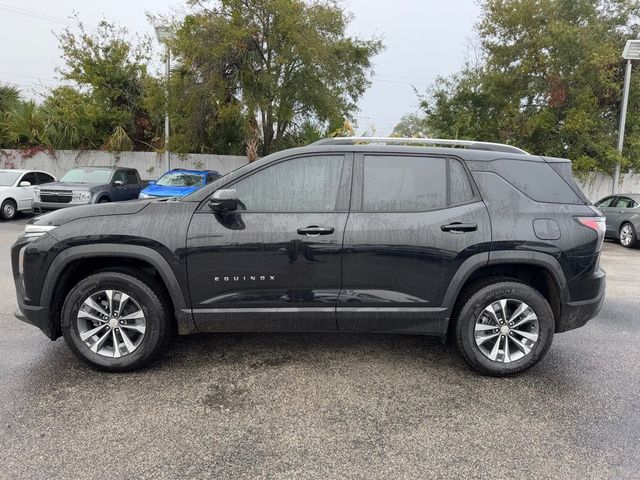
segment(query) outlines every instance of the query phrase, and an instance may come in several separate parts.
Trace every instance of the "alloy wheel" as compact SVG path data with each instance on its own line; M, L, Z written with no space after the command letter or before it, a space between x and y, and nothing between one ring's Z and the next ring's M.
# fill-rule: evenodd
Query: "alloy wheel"
M620 233L620 243L624 246L629 246L633 240L634 232L633 233L633 228L630 224L626 224L621 228Z
M102 290L92 294L83 302L77 315L77 326L80 339L92 352L105 357L118 358L132 353L139 347L143 340L146 329L146 322L144 314L138 302L126 293L116 290Z
M537 342L539 337L539 324L537 315L530 306L520 300L512 299L499 299L485 307L476 320L474 327L475 343L484 356L492 361L502 363L510 363L521 359L530 353Z

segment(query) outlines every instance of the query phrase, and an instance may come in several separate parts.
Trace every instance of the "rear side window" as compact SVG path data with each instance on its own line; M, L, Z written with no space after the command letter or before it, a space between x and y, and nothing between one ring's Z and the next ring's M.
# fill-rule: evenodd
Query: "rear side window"
M474 195L468 176L461 162L455 159L449 159L449 204L454 205L468 202L473 199Z
M633 199L626 197L619 197L618 200L615 205L616 208L634 208L638 205L637 204Z
M518 160L503 159L492 162L498 174L530 198L538 202L568 204L583 204L584 202L562 177L546 162L538 162Z
M616 198L617 197L608 197L596 203L595 206L600 207L606 208L611 206Z
M364 157L363 202L363 211L425 211L468 202L475 196L467 174L460 160L453 159L413 156L372 156Z
M369 211L417 211L441 208L447 206L447 159L441 158L390 156L365 156L364 161L363 196L363 209Z

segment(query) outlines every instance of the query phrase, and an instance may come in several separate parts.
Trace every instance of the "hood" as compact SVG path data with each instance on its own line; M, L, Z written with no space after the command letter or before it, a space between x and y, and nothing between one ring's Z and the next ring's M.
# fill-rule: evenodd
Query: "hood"
M137 213L147 206L151 202L142 200L133 200L133 201L109 203L71 207L53 211L49 213L33 218L26 223L36 225L52 225L61 226L68 222L82 218L90 217L120 215L129 215Z
M145 188L141 193L148 195L159 197L180 197L185 196L192 193L197 190L203 187L201 186L188 187L174 186L166 186L154 184Z
M76 183L72 182L51 182L45 184L40 187L41 191L55 190L62 191L88 191L95 187L99 187L106 184L81 183L79 182Z

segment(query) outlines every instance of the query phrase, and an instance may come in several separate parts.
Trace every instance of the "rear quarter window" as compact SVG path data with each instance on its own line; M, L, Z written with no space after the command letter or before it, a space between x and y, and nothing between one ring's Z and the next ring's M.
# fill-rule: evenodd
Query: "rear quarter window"
M532 199L539 202L565 204L584 204L584 202L565 180L546 162L540 162L505 159L492 161L496 173L505 179L523 193Z

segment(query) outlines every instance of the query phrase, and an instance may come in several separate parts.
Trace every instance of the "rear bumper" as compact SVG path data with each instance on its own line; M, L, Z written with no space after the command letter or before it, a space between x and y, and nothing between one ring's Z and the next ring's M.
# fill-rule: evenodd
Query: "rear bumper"
M603 269L599 268L586 279L581 279L581 282L585 282L584 288L594 293L594 297L584 300L564 303L562 306L562 313L560 318L556 323L556 333L559 333L578 328L584 326L588 321L596 316L601 309L605 299L606 281L606 274Z

